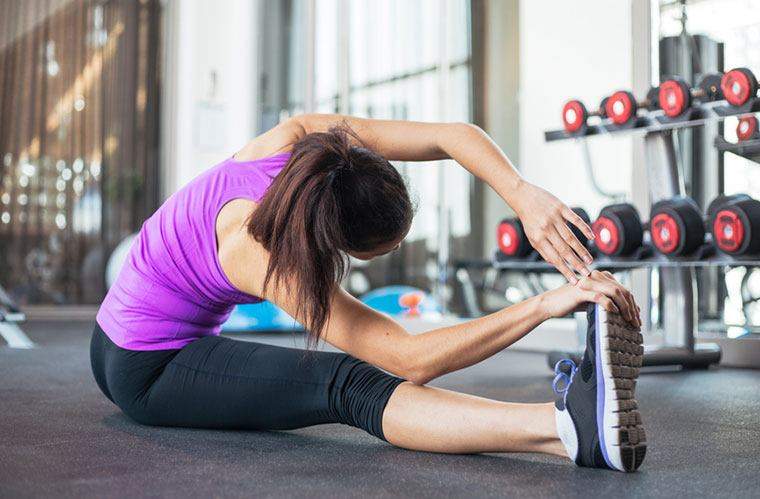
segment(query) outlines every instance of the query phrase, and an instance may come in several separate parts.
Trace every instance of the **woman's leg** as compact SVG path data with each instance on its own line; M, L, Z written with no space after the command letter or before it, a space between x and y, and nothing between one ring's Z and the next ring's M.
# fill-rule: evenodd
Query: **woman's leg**
M131 418L148 425L227 429L282 430L327 423L342 423L358 427L382 439L382 414L388 399L402 380L389 375L366 363L341 353L313 352L216 337L207 337L195 341L180 350L163 364L159 373L136 377L124 387L124 375L136 361L128 355L146 356L152 352L122 352L109 370L110 388L117 405Z
M102 383L106 392L125 413L139 422L150 425L232 429L289 429L325 423L343 423L363 429L400 447L427 451L457 453L493 452L541 452L566 455L556 433L553 404L511 404L434 388L417 386L390 375L345 354L303 351L217 337L210 337L195 341L181 350L168 353L128 351L115 346L101 333L98 337L109 344L108 355L96 357L105 363Z
M567 457L567 453L556 432L554 403L537 404L501 402L432 387L404 383L397 388L387 403L383 417L383 428L386 440L396 446L416 450L450 453L508 452L538 452Z

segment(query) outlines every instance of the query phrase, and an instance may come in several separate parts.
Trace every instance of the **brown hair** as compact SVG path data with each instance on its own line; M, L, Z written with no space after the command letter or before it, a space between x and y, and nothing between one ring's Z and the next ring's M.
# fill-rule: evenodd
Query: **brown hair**
M298 303L297 315L309 332L312 346L318 341L327 322L332 294L348 269L344 253L354 251L371 251L402 238L411 226L413 208L404 180L394 166L381 156L363 145L357 135L344 124L324 132L307 134L294 145L290 159L264 196L248 223L248 232L268 250L270 257L264 284L265 290L272 281L277 286L290 285Z

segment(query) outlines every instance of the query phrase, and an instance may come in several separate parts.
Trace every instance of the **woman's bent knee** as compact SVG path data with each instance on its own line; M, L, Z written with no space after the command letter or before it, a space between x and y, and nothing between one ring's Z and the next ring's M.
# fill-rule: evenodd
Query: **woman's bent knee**
M382 425L383 412L388 401L395 390L404 380L389 374L367 363L345 354L338 363L329 397L330 408L339 422L360 428L377 437L385 440Z

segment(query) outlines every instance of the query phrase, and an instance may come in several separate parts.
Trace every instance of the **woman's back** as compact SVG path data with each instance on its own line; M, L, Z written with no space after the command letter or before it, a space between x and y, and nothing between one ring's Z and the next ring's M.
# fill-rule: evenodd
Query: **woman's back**
M242 162L229 159L201 174L173 195L144 223L119 275L109 291L97 315L97 321L114 343L121 347L136 350L158 350L179 348L202 336L218 334L221 325L228 317L234 304L259 301L256 297L238 291L228 280L221 268L217 254L216 219L221 208L231 200L241 198L259 201L289 158L288 152L259 160Z

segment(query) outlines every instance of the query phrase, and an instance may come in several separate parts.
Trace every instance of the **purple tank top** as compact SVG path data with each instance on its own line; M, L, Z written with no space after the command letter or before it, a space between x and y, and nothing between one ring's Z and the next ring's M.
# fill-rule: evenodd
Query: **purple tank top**
M217 335L236 303L256 303L261 299L236 290L222 271L218 257L216 241L216 218L222 207L232 199L243 198L258 202L289 159L291 153L284 153L253 161L241 162L229 159L198 176L168 199L143 225L116 280L109 290L97 314L97 323L116 345L129 350L151 350L178 349L203 336Z

